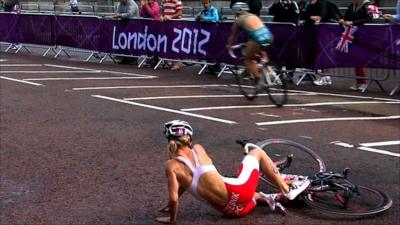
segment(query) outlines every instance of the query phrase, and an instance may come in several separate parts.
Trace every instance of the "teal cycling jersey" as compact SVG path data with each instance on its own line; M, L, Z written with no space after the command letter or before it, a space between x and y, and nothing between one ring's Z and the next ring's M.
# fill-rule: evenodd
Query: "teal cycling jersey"
M246 29L245 24L243 21L240 25L241 28L244 29L251 39L257 43L257 44L262 45L271 44L273 39L273 37L271 33L268 28L264 26L258 29L254 30L250 30ZM243 17L246 20L249 16L247 15Z
M252 40L254 40L257 44L261 45L270 44L272 43L272 35L268 28L264 27L261 28L256 30L248 31L247 29L246 31Z

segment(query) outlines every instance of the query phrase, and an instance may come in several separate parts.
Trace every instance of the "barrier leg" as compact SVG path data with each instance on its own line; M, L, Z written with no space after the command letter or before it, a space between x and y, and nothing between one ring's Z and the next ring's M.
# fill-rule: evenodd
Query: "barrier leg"
M68 52L64 49L63 50L63 51L70 59L71 57Z
M17 46L17 50L14 52L17 53L22 49L22 45L17 45L16 48Z
M374 80L377 85L381 90L382 92L386 92L382 85L381 85L379 81L375 80Z
M198 75L201 75L206 68L208 67L208 63L205 63L202 67L200 71L199 70Z
M55 54L54 58L58 58L59 54L61 53L62 49L60 50Z
M160 58L160 59L156 65L153 69L156 70L159 66L164 60L165 59Z
M299 86L305 77L306 75L307 77L307 73L306 72L297 80L296 85L297 86Z
M85 61L87 62L93 57L95 53L94 52L90 52L92 53L87 57Z
M93 57L97 59L101 59L102 58L100 54L102 53L100 52L94 52Z
M374 80L368 80L368 81L364 89L361 90L362 93L366 92L368 88L372 82L375 82L379 88L380 88L382 92L386 92L382 85L378 82L380 81Z
M400 85L400 78L398 75L397 77L397 84L394 88L390 93L389 95L392 96L396 94L398 91L399 93Z
M11 43L5 50L5 52L9 52L7 51L10 49L12 45Z
M104 55L99 62L99 63L103 63L103 62L108 56L115 64L116 62L112 56L112 54L108 53Z
M17 49L15 53L18 53L21 49L25 49L29 54L33 54L31 52L26 46L22 45L17 45Z
M310 76L313 81L316 79L315 76L315 72L304 71L303 75L301 75L301 77L297 80L296 85L297 86L299 86L306 76Z
M107 58L108 54L105 54L101 59L99 62L99 63L103 63L103 61Z
M54 47L49 47L42 56L46 56L49 52L49 51L53 51L54 54L56 54L56 50L55 52Z
M138 64L138 68L141 68L142 66L147 60L148 59L146 55L143 60Z
M71 57L65 49L61 48L54 57L54 58L58 58L58 56L62 53L60 52L64 52L70 59Z
M114 63L118 63L117 62L114 58L112 54L108 54L108 56Z
M226 65L224 65L218 74L217 77L221 77L224 72L228 69L228 66Z
M11 49L19 50L17 49L19 49L19 45L16 43L12 43L6 48L5 52L7 52Z
M362 93L366 92L371 82L371 80L369 80L366 85L365 88L364 87L361 91Z

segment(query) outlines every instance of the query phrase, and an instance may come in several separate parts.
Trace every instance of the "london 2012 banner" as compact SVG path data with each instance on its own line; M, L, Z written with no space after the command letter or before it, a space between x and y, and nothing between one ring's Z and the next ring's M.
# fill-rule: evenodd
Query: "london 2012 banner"
M232 24L231 22L209 23L202 23L194 21L178 20L163 22L144 19L114 20L91 16L51 15L0 13L0 41L14 43L36 44L54 46L64 46L115 54L156 56L172 59L186 59L203 60L209 62L222 62L232 64L239 63L238 59L232 59L225 48ZM274 38L272 45L268 47L268 52L274 61L285 66L317 69L339 67L356 67L387 68L400 69L400 25L393 24L367 25L347 28L337 24L323 24L312 27L295 26L291 24L273 23L265 23L273 34ZM237 42L243 42L248 40L247 33L243 32L238 35Z

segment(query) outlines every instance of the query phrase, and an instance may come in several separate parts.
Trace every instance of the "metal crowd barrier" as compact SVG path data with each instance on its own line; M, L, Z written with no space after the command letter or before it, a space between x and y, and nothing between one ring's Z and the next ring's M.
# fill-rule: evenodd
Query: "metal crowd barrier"
M400 85L400 71L397 69L392 69L376 70L370 69L368 77L366 78L353 75L353 68L329 68L322 72L316 69L299 68L299 69L290 71L288 69L287 72L296 72L301 74L296 81L296 85L300 85L302 80L307 76L314 80L319 76L324 76L328 75L338 77L354 79L362 78L368 80L368 86L373 83L376 83L381 90L384 91L384 89L380 82L386 80L391 76L395 76L397 79L397 83L394 89L389 93L392 95L399 91ZM93 59L97 60L99 63L103 63L108 58L115 62L115 56L132 57L142 59L139 63L138 67L142 67L144 64L150 57L145 55L139 55L123 54L78 48L70 46L55 45L51 46L44 44L10 43L5 52L13 50L17 53L23 50L27 51L28 53L32 53L29 48L32 47L43 47L47 49L43 55L46 56L51 52L54 54L54 58L58 58L61 54L65 54L67 57L71 57L70 52L80 52L90 54L84 61L89 61ZM193 64L200 65L201 69L198 73L200 76L207 67L215 64L217 62L210 62L206 60L184 59L180 59L164 57L160 57L159 63L152 69L157 69L160 65L166 61L173 61L188 64ZM233 64L226 63L222 63L222 67L217 76L219 77L230 68ZM283 23L276 23L270 22L266 25L283 25L295 27L295 24ZM100 19L102 17L85 16L79 16L83 18ZM394 55L395 59L387 59L396 62L400 61L398 55ZM292 53L298 55L301 49L297 49ZM52 35L50 43L54 38ZM374 74L370 72L375 71ZM225 46L219 46L223 48Z

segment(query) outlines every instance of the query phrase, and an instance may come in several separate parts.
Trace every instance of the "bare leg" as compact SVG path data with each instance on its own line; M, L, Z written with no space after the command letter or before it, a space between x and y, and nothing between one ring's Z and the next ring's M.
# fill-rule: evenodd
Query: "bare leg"
M289 192L289 187L285 182L282 177L280 173L276 167L273 162L266 153L266 152L258 148L255 148L248 153L248 155L252 155L252 156L256 157L260 164L261 169L266 176L274 182L282 193L286 193Z
M255 55L259 53L260 52L260 48L258 44L253 41L249 41L245 50L245 57L244 62L250 74L253 75L256 80L257 81L258 81L260 77L258 67L256 62L255 61Z

